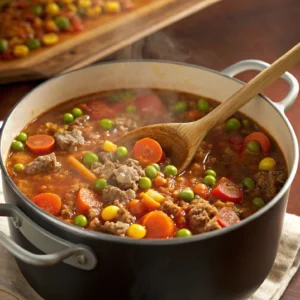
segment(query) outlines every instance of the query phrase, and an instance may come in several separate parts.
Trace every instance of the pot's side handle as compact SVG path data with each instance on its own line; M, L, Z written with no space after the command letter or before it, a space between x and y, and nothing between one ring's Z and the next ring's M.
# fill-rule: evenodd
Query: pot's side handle
M17 244L4 233L0 231L0 243L11 253L23 262L38 266L51 266L61 262L64 262L72 266L85 270L91 270L97 265L97 258L91 249L84 245L78 244L74 244L56 236L47 231L35 223L24 214L17 206L9 204L0 204L0 216L4 216L11 217L13 225L26 237L28 241L32 243L35 247L48 254L35 254L26 250Z
M228 76L233 77L238 74L243 72L252 70L261 71L267 68L267 67L271 65L267 63L259 60L244 60L230 66L222 71L222 73ZM283 107L284 111L287 111L293 104L297 98L299 91L299 84L297 80L291 73L287 72L286 72L280 77L284 80L289 84L290 89L287 95L284 99L279 102L275 103L277 104L282 107Z

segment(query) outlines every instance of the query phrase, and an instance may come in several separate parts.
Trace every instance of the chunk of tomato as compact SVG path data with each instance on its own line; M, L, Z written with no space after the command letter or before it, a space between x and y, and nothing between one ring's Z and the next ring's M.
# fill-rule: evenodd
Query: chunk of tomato
M238 203L242 201L243 197L243 193L241 189L235 184L231 181L226 178L222 177L219 183L216 188L212 191L211 195L214 197L219 199L224 202L229 202Z

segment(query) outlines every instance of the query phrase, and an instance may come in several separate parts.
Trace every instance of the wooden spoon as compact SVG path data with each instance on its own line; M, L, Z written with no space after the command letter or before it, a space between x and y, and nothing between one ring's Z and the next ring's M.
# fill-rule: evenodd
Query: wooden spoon
M256 96L291 67L300 61L300 43L278 59L266 69L260 73L229 98L204 117L196 121L188 123L169 123L147 126L136 129L123 136L118 142L118 144L127 145L136 141L142 138L148 137L154 139L159 142L163 149L166 150L171 159L173 164L178 168L178 174L185 170L191 162L202 141L209 131L217 125L223 122L234 114L243 106Z

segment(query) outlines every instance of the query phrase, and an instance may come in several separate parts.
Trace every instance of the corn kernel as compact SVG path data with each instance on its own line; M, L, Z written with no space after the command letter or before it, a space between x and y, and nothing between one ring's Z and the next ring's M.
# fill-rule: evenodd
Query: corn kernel
M61 1L65 4L70 4L74 1L72 0L63 0Z
M164 198L161 194L156 191L152 189L150 189L144 194L146 194L150 197L157 202L161 203L164 199Z
M259 164L259 170L267 171L272 169L276 166L276 162L273 158L269 157L265 157L267 158L262 159Z
M87 9L87 16L91 17L95 17L101 14L102 10L100 6L94 6L96 7L91 7Z
M46 7L46 13L53 16L56 15L58 15L60 13L60 9L58 5L55 3L48 3Z
M79 7L83 8L87 8L91 7L91 0L79 0Z
M103 145L103 150L107 152L115 152L117 148L117 147L118 146L113 143L107 140L106 140Z
M58 35L54 33L48 33L50 34L45 34L42 38L43 43L48 46L53 45L57 43L59 39Z
M73 4L71 3L67 5L67 7L68 11L73 12L77 12L77 7Z
M116 218L118 214L119 208L119 207L112 205L106 207L102 210L101 215L102 219L106 221L110 221Z
M45 21L45 25L44 25L46 30L49 32L57 32L58 30L58 28L56 24L53 20L47 20Z
M119 2L117 1L108 1L104 3L103 6L104 11L108 13L117 13L121 11L121 7Z
M28 55L29 53L29 48L27 46L23 45L16 45L14 48L13 52L16 57L24 57Z
M134 224L130 225L127 231L127 236L133 238L137 239L141 239L145 237L146 235L146 230L144 226L137 224Z

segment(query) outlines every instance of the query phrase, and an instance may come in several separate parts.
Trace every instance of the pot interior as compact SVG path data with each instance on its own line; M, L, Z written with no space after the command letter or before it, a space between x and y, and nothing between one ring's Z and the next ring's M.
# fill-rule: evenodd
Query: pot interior
M142 61L136 62L132 61L130 62L117 62L98 65L66 74L52 79L44 83L27 95L17 106L11 114L8 121L5 125L1 139L1 154L3 159L6 159L13 138L31 121L47 110L58 104L77 97L92 93L121 88L156 88L176 90L196 94L222 102L235 92L242 87L242 83L239 82L213 71L183 64L151 61ZM240 111L256 121L262 126L274 137L281 147L287 161L289 172L291 171L294 162L296 146L293 141L293 133L288 122L274 105L270 103L260 96L258 96L240 110Z

